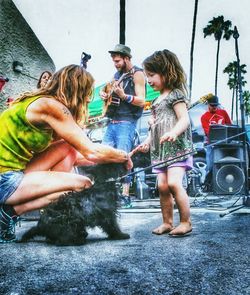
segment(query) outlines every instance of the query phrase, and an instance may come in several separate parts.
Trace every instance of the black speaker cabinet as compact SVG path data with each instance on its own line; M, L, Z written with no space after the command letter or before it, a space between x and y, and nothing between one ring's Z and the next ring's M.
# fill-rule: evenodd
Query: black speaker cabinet
M214 143L220 140L225 140L225 144L228 143L238 143L243 140L242 135L240 136L235 136L236 135L242 132L242 129L237 125L222 125L218 124L216 125L212 125L210 126L209 139L210 143ZM226 139L231 137L234 136L236 137L227 140Z
M213 194L221 194L225 195L232 194L243 194L245 190L246 178L244 172L244 167L245 163L243 145L241 144L229 144L225 145L215 146L214 145L212 155L213 162L212 179Z

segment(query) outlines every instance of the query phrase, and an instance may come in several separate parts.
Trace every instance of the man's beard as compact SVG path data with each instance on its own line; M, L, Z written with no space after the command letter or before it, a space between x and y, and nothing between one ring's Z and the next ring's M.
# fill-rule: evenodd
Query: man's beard
M121 73L126 73L127 71L127 66L125 62L124 62L122 66L119 68L116 69Z

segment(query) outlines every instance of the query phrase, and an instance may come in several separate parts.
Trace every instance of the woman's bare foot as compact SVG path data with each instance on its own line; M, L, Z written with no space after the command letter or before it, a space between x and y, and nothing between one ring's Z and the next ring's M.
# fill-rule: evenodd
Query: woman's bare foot
M153 230L152 231L153 234L160 235L171 232L174 228L173 226L169 224L163 223L163 224Z
M170 236L177 237L181 237L189 235L192 231L192 226L190 222L183 222L171 231L169 233Z

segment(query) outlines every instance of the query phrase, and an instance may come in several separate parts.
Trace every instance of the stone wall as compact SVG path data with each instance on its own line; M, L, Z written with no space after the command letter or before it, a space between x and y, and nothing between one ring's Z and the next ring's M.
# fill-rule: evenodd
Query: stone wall
M0 0L0 75L8 78L9 80L4 86L0 94L0 111L6 108L6 99L9 97L15 98L22 92L36 88L37 81L40 75L44 70L55 71L55 66L52 60L36 36L11 0ZM18 61L23 63L23 73L18 73L13 71L13 61Z

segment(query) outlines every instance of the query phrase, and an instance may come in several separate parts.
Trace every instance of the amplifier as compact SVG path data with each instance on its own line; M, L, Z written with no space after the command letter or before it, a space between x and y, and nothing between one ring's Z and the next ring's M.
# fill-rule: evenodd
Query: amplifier
M242 129L237 125L221 125L217 124L215 125L211 125L210 128L209 137L209 141L210 143L214 143L220 140L223 140L235 135L236 135L242 132ZM224 143L235 143L239 142L243 140L243 135L241 135L225 141Z

